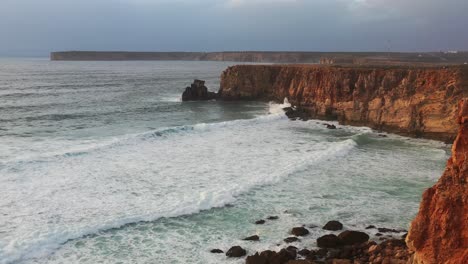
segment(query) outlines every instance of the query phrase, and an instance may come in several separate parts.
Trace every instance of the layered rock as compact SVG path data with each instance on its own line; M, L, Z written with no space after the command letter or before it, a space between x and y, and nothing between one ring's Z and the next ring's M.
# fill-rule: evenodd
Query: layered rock
M464 263L468 263L468 145L468 99L460 101L458 118L457 120L459 125L458 134L452 148L452 155L447 164L447 167L443 175L435 185L424 192L418 215L414 220L411 225L410 231L407 237L407 243L410 248L415 251L415 254L413 263L424 264L453 263L453 264Z
M195 79L191 86L186 88L182 95L182 101L193 101L208 100L212 100L217 98L217 94L213 92L209 92L207 87L205 85L205 81Z
M306 110L312 118L338 120L343 124L369 126L376 129L412 136L419 136L452 142L456 134L457 126L455 121L457 113L457 102L462 98L468 96L468 67L461 66L441 67L411 67L405 66L391 67L387 66L357 67L310 65L239 65L231 67L224 71L221 77L221 87L219 93L220 98L224 100L271 100L280 101L287 97L292 104Z

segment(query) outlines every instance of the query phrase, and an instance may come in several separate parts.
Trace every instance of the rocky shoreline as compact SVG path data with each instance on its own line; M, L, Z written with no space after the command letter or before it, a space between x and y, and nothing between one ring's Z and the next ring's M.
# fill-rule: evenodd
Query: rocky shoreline
M216 97L222 100L269 100L278 101L288 98L295 107L286 109L286 114L293 120L306 120L310 118L330 120L337 120L343 124L368 126L378 130L410 136L441 140L447 143L453 142L452 153L443 175L435 185L424 192L418 214L412 223L407 237L389 240L380 243L367 241L349 245L343 242L343 238L351 234L364 238L364 234L359 233L330 234L316 242L324 247L317 250L313 249L299 250L303 253L308 252L305 257L298 253L298 249L287 247L277 252L269 251L257 252L246 259L246 263L287 263L291 264L308 263L393 263L433 264L446 263L453 264L468 263L468 81L468 66L442 67L336 67L289 65L240 65L228 68L221 76L221 87ZM229 251L231 256L248 254L244 249L236 247ZM286 238L285 242L298 240L297 235ZM318 258L307 259L311 251Z
M408 249L405 240L407 235L407 231L369 225L366 229L361 231L355 230L345 230L343 224L335 220L327 222L322 228L323 230L330 231L330 233L316 238L316 245L308 245L307 247L299 248L288 244L301 241L301 238L311 236L309 229L321 228L314 225L292 227L288 232L284 231L285 235L285 239L277 246L284 244L284 247L278 251L266 250L259 252L254 252L247 248L243 248L237 245L233 246L228 249L211 249L210 252L214 254L225 254L227 258L240 258L245 259L246 264L350 264L354 263L397 264L404 264L409 262L412 258L414 252ZM253 224L266 224L279 218L276 216L271 216L257 221ZM254 242L262 239L257 235L252 235L241 240ZM369 234L374 235L372 240Z

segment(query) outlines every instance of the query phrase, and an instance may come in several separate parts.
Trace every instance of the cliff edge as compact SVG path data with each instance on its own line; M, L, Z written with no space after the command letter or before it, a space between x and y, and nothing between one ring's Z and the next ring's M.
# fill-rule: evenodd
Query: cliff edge
M468 263L468 78L468 66L439 67L431 66L423 67L391 66L354 67L295 65L243 65L230 67L222 74L219 95L223 100L273 100L280 101L286 96L291 103L305 110L312 118L327 119L336 119L345 124L362 125L397 133L449 141L456 137L452 149L452 155L447 163L447 167L443 175L435 185L424 192L419 211L412 223L406 242L415 253L410 263L417 264L433 264L446 263L451 264Z
M456 121L457 111L457 102L464 97L468 96L468 67L460 66L429 67L385 66L334 66L312 65L240 65L227 68L222 74L219 95L222 100L269 100L282 101L286 96L292 104L302 108L309 113L310 117L319 119L336 120L343 124L368 126L376 129L411 136L422 137L452 142L456 135L457 127Z
M459 127L457 137L453 145L451 158L448 160L446 169L443 175L435 185L424 192L418 215L413 221L407 239L407 245L415 252L413 264L428 264L449 263L453 264L468 263L468 145L468 98L460 102L458 121Z

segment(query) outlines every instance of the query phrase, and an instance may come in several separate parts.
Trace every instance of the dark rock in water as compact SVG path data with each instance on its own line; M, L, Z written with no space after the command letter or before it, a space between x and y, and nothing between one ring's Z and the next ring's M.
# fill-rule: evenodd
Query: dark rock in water
M321 229L333 231L342 230L343 228L343 224L338 221L330 221Z
M317 246L321 248L333 248L340 247L342 244L342 242L340 238L333 234L329 234L318 238L317 241Z
M346 245L351 245L363 243L368 241L369 239L369 235L363 232L357 231L346 230L338 235L338 238L340 238L343 244Z
M292 120L297 120L297 119L305 121L309 120L309 117L310 115L305 109L292 107L286 107L282 109L284 110L287 117Z
M276 220L280 218L277 216L270 216L266 219L271 220Z
M328 254L328 249L324 248L322 248L318 250L314 253L318 256L323 258L324 257Z
M213 92L209 92L206 86L205 85L205 81L196 79L191 85L191 86L186 88L182 95L182 101L193 101L208 100L212 100L218 98L217 93Z
M246 255L247 254L246 250L239 246L233 246L226 252L226 256L229 257L241 257Z
M310 254L311 252L311 251L307 249L303 249L297 252L297 253L302 256L306 256Z
M297 247L293 246L289 246L285 249L287 250L297 252Z
M291 231L290 233L293 235L298 236L304 236L309 234L309 232L306 228L302 227L294 227Z
M246 264L267 264L269 263L267 258L264 256L259 255L258 252L253 255L246 258Z
M389 136L386 135L384 134L380 134L377 136L385 138Z
M250 241L259 241L259 239L260 239L258 235L252 235L254 236L250 236L243 239L243 240Z
M399 231L395 229L383 228L378 228L378 231L382 233L398 233Z
M377 228L373 225L370 225L365 228L366 229L373 229Z
M260 225L265 223L266 221L262 219L263 220L259 220L255 222L255 224Z
M377 233L374 235L379 237L383 235L384 234L378 233Z
M296 257L296 252L291 250L283 249L278 252L267 250L260 253L260 255L255 255L254 254L255 258L251 257L248 263L251 264L263 263L272 264L282 264L286 263L291 260L294 260ZM259 261L257 262L253 262L253 260ZM265 261L267 262L262 262Z
M325 126L329 129L336 129L336 126L332 124L328 124Z
M219 254L221 253L223 253L225 252L219 249L213 249L209 252Z
M297 255L296 251L295 250L281 249L278 253L278 258L281 264L282 263L286 263L287 261L296 259Z
M283 240L285 241L283 242L290 243L294 242L299 241L299 238L295 237L289 237Z

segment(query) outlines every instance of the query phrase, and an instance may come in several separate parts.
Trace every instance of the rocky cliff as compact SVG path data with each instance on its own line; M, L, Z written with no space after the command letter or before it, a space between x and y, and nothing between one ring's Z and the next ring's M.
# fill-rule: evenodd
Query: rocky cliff
M459 66L453 67L386 67L382 66L366 67L296 66L258 66L236 66L229 68L222 74L220 96L224 100L246 99L275 100L279 101L286 97L295 105L306 109L311 117L329 119L339 119L342 123L365 125L388 131L425 137L446 140L456 137L452 149L452 156L443 175L435 185L424 193L418 214L412 223L407 239L407 244L415 253L412 259L412 264L468 263L468 98L468 67Z
M373 128L405 135L437 139L452 142L456 135L457 125L455 121L457 114L457 102L462 98L468 96L468 67L460 66L443 67L377 66L368 67L305 65L239 65L231 67L224 71L221 77L220 98L224 100L271 100L282 101L286 96L291 103L306 110L312 118L338 120L343 124L369 126Z
M451 264L468 263L468 145L468 100L462 100L459 105L459 115L457 120L459 125L458 134L452 148L452 155L447 164L447 167L443 175L435 185L424 192L418 215L412 223L407 239L407 244L415 253L414 259L413 263L424 264L453 263Z

